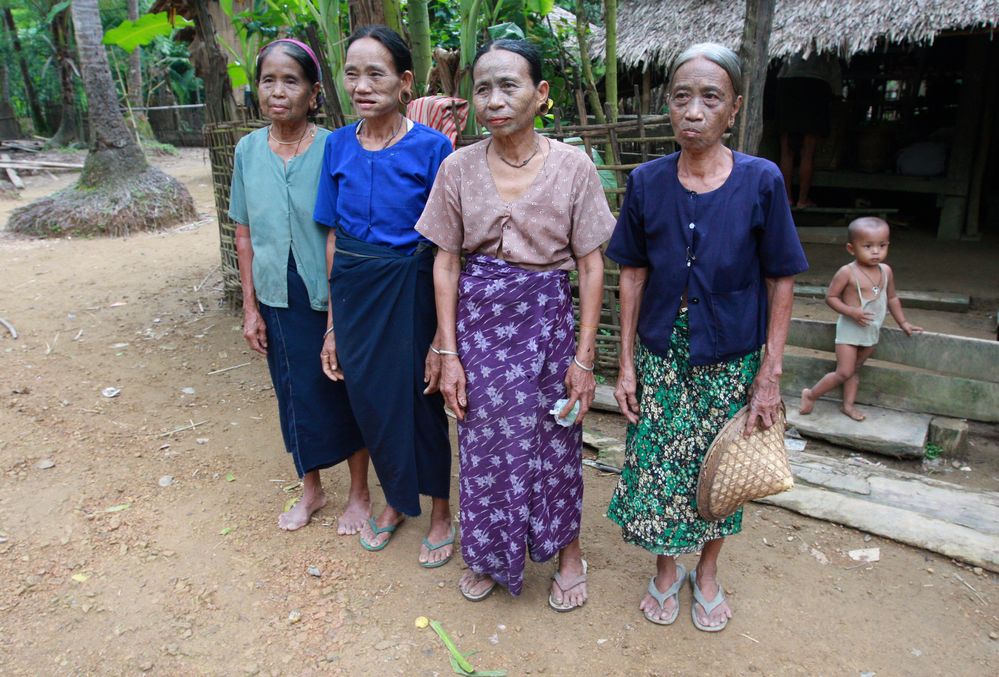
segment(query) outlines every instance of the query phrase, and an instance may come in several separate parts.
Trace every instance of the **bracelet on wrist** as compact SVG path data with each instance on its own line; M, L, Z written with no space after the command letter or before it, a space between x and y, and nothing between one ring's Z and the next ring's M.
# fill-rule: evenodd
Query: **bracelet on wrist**
M459 352L442 349L439 349L432 345L431 344L430 348L433 353L440 356L459 356Z
M329 336L329 335L334 333L334 328L335 327L331 326L324 332L323 337L324 339Z
M582 363L574 356L573 361L577 367L585 371L589 372L593 372L595 367L595 362L592 366L587 366Z

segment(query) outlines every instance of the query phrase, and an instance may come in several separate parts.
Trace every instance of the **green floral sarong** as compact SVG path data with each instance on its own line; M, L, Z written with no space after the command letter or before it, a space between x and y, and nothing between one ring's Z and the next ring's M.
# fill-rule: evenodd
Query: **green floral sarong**
M711 522L700 519L696 504L697 479L703 459L712 441L723 426L746 402L748 390L760 366L760 351L727 362L704 366L690 366L688 313L681 311L675 321L668 353L664 358L653 354L639 340L636 347L637 398L640 406L639 423L628 427L624 468L608 510L608 517L621 527L624 540L658 555L676 555L699 551L705 543L741 532L742 509L722 520Z

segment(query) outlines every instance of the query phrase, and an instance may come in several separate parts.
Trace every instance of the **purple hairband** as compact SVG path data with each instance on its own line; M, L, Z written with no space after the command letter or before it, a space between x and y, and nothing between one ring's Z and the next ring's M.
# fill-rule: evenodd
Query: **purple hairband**
M322 81L322 72L320 63L314 51L305 43L299 40L291 38L280 38L269 43L265 47L278 43L284 42L293 44L297 46L307 53L314 63L316 65L320 81Z

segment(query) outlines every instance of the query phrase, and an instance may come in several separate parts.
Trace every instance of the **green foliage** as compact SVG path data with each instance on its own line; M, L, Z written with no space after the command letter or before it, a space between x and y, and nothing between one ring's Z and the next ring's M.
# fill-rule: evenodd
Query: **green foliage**
M940 457L943 452L943 448L938 445L933 443L926 443L924 450L924 455L926 459L932 460Z
M172 22L167 12L163 12L155 14L147 14L140 17L136 21L124 20L117 26L104 34L103 43L107 45L115 45L130 53L137 47L148 45L157 37L169 36L178 28L193 26L194 22L179 16L175 16Z

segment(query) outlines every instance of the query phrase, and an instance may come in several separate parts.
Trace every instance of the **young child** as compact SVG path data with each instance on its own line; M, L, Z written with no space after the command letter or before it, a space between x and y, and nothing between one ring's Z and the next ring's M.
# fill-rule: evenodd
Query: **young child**
M887 310L907 335L924 331L906 321L896 292L891 268L884 263L889 245L889 226L883 219L872 217L860 217L849 224L846 249L856 260L838 269L826 294L826 303L840 315L837 322L835 343L837 365L835 371L827 374L811 388L802 390L800 414L809 414L820 397L837 386L843 385L842 413L857 421L863 421L865 416L854 407L859 384L859 369L874 351Z

